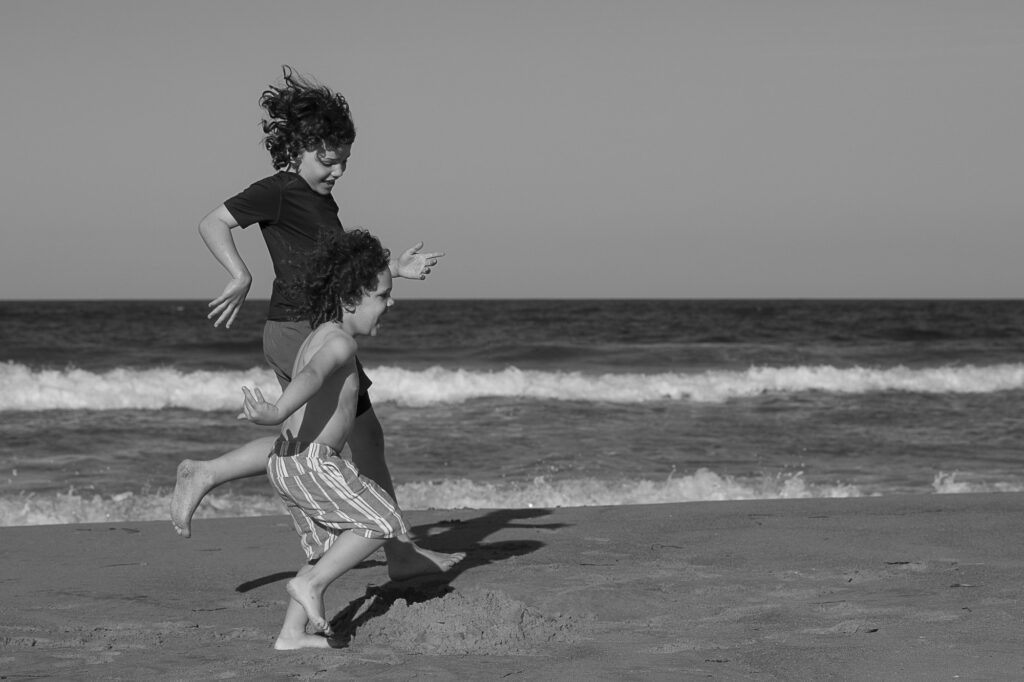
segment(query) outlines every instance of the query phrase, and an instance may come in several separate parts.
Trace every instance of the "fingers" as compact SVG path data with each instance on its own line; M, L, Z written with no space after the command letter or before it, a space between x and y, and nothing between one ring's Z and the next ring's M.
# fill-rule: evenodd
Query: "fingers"
M213 325L215 328L224 322L225 318L229 316L230 311L226 310L221 312L217 320L215 320ZM227 324L226 327L230 327L230 324ZM233 314L230 318L233 319Z
M251 421L253 417L252 411L250 407L244 403L243 404L240 413L235 417L239 420L247 420Z
M438 265L438 258L445 256L444 252L434 252L430 253L419 254L422 259L423 259L424 265L421 269L419 280L425 279L426 275L430 274L432 267Z
M251 415L250 400L251 396L247 388L243 386L241 389L243 394L243 403L241 407L241 411L237 416L237 420L245 420L250 419Z
M208 304L208 307L212 308L212 309L207 316L208 319L211 319L217 316L221 315L227 303L218 299L216 299Z
M206 319L216 319L213 326L218 327L223 323L226 328L230 328L237 316L246 298L249 288L248 284L239 284L233 279L218 297L209 302L208 306L211 310Z
M222 301L208 314L207 319L217 318L212 326L217 327L226 321L225 327L229 328L234 321L240 309L238 304L230 300ZM210 306L213 306L217 301L210 302Z
M255 421L270 403L264 397L259 387L254 387L251 390L244 385L241 389L243 393L243 398L242 413L237 417L240 419L247 419L251 421Z

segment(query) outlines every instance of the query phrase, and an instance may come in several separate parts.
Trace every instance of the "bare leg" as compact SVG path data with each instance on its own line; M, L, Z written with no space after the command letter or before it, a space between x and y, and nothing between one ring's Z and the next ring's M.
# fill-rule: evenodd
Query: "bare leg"
M372 407L357 418L348 442L354 463L359 472L374 481L397 501L393 483L385 458L385 445L383 431ZM446 572L465 557L465 552L441 553L418 547L406 534L387 540L384 546L390 577L394 580L403 580L422 575Z
M290 599L286 612L284 623L274 645L276 650L290 650L302 648L329 648L329 643L326 637L310 634L305 631L308 618L303 605L294 599ZM307 563L298 572L297 577L309 572L313 567Z
M171 516L176 532L183 537L191 537L190 523L196 508L206 494L215 487L228 481L264 473L267 455L271 451L275 438L267 437L254 441L212 460L184 460L179 464L175 489L172 497ZM372 408L358 417L348 443L355 464L358 470L379 485L397 501L393 483L385 458L385 445L382 427ZM446 572L465 557L465 552L442 553L419 547L405 534L389 540L384 546L390 577L395 580L403 580L423 575Z
M177 533L183 537L189 538L191 533L190 523L195 510L205 495L216 486L228 481L265 473L267 458L273 447L275 437L265 437L248 443L241 447L211 460L184 460L178 465L176 482L171 503L171 519Z
M323 646L328 643L322 637L324 644L311 642L305 632L307 622L312 623L316 630L328 635L332 634L325 614L324 594L328 586L339 577L382 546L384 540L368 539L347 530L336 540L315 565L305 565L286 587L291 598L283 627L275 644L275 649L289 649L307 646Z

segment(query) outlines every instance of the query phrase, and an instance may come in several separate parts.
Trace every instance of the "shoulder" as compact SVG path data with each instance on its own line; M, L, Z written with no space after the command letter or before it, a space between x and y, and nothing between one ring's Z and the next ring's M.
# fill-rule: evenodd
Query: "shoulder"
M298 173L282 170L271 177L283 191L301 191L310 189L307 183Z
M229 199L225 204L230 206L232 203L249 202L262 199L264 200L273 196L279 196L284 192L287 187L288 178L282 177L289 174L282 172L278 172L271 176L263 178L252 183L248 187Z
M271 192L280 194L286 192L300 190L304 187L308 187L303 179L298 174L288 171L283 170L254 182L242 193L258 192L263 193Z
M272 175L263 178L254 182L250 185L250 189L255 188L279 188L287 186L289 180L288 176L292 175L284 171L280 171Z
M315 205L324 207L336 214L339 208L330 195L321 195L312 190L308 183L298 174L290 171L279 171L276 175L266 179L271 182L275 192L288 204L306 206Z
M336 324L328 322L321 325L314 330L312 335L319 345L318 352L326 353L339 362L343 362L355 356L358 346L356 340L350 335L339 328Z

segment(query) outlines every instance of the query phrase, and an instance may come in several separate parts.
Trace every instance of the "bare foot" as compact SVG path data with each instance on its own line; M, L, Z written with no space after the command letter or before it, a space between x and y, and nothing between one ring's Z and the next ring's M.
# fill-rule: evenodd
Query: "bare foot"
M171 506L171 519L177 533L181 536L187 538L191 535L190 525L194 512L205 495L214 487L212 474L205 462L186 459L179 464L177 471L176 484L173 492Z
M314 635L303 633L300 635L287 635L282 632L278 637L274 645L274 650L293 650L303 648L330 648L329 640L325 636Z
M328 636L333 634L324 613L323 595L312 588L308 581L304 580L303 576L299 575L288 582L286 587L291 598L301 605L306 614L308 620L318 632L322 632Z
M467 556L464 552L450 553L437 552L420 547L409 541L397 541L387 545L388 572L391 580L400 581L422 576L446 572Z

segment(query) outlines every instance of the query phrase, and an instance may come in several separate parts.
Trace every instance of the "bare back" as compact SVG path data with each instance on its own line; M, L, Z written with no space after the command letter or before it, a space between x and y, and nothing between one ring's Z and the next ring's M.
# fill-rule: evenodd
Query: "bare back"
M340 451L346 442L355 422L359 387L359 378L355 358L357 346L355 339L334 323L325 323L316 328L304 342L297 353L292 375L295 388L301 390L308 382L319 383L319 387L282 425L282 433L298 440L321 443Z

